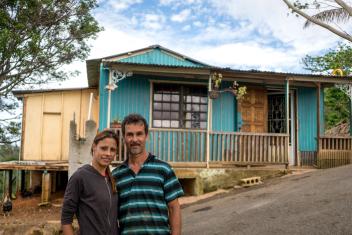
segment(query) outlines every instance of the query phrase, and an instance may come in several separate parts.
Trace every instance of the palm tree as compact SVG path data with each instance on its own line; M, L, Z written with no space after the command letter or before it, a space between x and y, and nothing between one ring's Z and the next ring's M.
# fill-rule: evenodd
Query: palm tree
M304 28L314 24L322 27L343 38L351 42L352 42L352 37L349 33L342 29L338 26L333 24L341 22L346 22L350 20L352 16L352 6L348 5L345 1L341 0L325 0L324 2L329 9L324 10L314 15L310 15L306 13L303 9L305 9L309 6L307 4L303 5L296 1L294 5L291 1L287 0L282 1L295 13L303 17L307 20L305 23ZM315 7L318 8L321 6L315 3Z

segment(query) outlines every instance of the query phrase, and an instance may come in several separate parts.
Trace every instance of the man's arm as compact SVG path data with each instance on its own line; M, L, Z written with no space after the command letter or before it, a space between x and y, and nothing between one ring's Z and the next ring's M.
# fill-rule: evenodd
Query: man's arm
M168 203L169 213L169 218L171 230L171 234L174 235L181 235L181 210L180 205L177 198Z
M62 225L63 235L74 235L74 231L72 225L73 224L65 224L67 225Z

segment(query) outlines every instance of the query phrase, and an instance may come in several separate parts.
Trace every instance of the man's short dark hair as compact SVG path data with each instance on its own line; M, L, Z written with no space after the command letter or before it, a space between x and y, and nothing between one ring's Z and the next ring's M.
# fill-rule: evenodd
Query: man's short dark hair
M132 114L127 115L124 119L121 126L122 130L123 137L125 134L125 126L131 124L143 124L144 126L145 133L147 136L148 132L148 125L146 119L141 115L136 113L132 113Z

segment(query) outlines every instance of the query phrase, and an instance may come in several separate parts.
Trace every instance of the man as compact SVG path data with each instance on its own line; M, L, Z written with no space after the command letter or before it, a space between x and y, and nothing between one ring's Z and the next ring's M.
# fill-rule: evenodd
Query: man
M139 114L131 114L126 116L122 123L122 132L126 146L128 155L128 159L119 167L113 170L113 175L116 180L116 184L119 196L119 221L121 234L168 234L177 235L181 234L181 212L178 198L183 195L183 191L179 182L169 164L158 159L153 155L146 151L146 142L148 138L148 125L145 119Z

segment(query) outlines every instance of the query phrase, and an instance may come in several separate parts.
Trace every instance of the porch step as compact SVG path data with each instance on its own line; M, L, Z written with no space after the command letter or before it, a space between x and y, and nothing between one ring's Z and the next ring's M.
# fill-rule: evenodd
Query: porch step
M261 184L262 183L261 178L262 177L252 177L248 178L244 178L240 180L240 182L241 186L245 187L249 187L255 185Z

